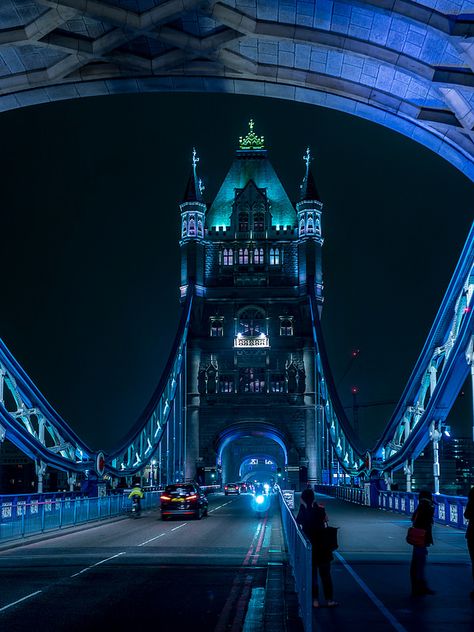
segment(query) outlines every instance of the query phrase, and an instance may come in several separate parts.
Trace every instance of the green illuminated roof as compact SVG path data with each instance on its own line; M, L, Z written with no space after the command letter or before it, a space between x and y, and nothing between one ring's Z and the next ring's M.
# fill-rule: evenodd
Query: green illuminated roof
M250 180L254 181L257 187L262 189L266 188L269 201L273 225L292 226L296 224L296 212L268 158L266 150L247 150L238 150L230 169L213 203L207 212L207 225L209 229L215 226L229 226L232 207L235 197L235 189L243 189Z

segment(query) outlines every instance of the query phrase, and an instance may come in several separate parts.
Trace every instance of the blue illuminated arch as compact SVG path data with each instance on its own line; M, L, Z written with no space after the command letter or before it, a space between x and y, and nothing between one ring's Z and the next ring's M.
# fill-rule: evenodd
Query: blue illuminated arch
M258 422L244 422L246 423L236 424L225 429L219 436L216 442L217 462L220 465L222 461L222 455L225 448L233 441L237 439L249 437L270 439L276 442L282 449L284 457L284 464L288 465L288 451L286 439L280 431L270 424Z

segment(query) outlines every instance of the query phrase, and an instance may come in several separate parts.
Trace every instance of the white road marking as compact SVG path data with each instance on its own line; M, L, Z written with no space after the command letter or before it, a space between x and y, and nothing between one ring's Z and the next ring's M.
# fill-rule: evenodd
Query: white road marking
M211 510L209 510L209 513L211 513L229 504L234 501L228 501L222 505L218 506Z
M406 628L401 624L398 621L385 606L382 602L372 591L352 568L339 552L334 552L334 554L338 560L342 563L348 572L359 585L373 603L380 611L382 613L397 632L407 632Z
M0 608L0 612L4 611L11 607L15 606L15 605L24 601L41 593L42 591L43 590L39 590L35 592L34 592L11 603L7 605Z
M120 552L120 553L100 561L90 566L83 569L77 573L74 574L69 577L73 578L83 573L108 561L117 557L125 554L127 552Z
M183 523L172 529L170 530L173 531L174 531L185 526L190 523Z
M136 546L144 546L144 545L157 539L166 535L166 532L164 532Z

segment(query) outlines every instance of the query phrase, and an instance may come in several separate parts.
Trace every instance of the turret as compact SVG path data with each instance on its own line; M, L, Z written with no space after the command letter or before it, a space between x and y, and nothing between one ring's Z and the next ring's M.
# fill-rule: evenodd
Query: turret
M312 172L310 168L311 155L308 147L303 158L306 164L306 172L300 188L300 199L296 204L298 227L299 249L299 285L307 290L313 285L317 300L322 306L323 298L323 286L321 253L323 242L321 227L321 219L323 204L318 193Z
M193 148L192 167L182 202L180 203L181 225L181 238L180 242L181 252L181 297L185 296L189 282L195 283L197 292L204 284L204 262L205 254L204 233L206 206L202 196L203 189L202 182L197 175L197 164L199 160L195 149Z

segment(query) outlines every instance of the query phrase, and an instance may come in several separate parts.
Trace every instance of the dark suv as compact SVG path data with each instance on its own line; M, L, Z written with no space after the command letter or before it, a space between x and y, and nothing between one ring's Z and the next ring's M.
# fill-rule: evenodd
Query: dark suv
M162 520L172 516L193 516L197 519L208 515L208 500L204 493L197 483L190 482L178 483L167 485L160 497L160 507Z

